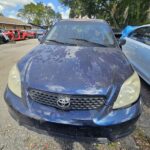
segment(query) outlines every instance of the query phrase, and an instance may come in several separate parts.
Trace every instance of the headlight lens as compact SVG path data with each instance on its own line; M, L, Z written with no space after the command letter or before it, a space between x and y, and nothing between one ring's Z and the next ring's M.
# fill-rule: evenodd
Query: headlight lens
M19 97L21 97L21 83L20 74L18 69L16 65L14 65L10 71L8 79L8 86L11 91L16 95Z
M116 101L115 102L113 106L113 109L115 109L127 106L135 102L138 98L140 94L140 92L141 86L139 77L135 71L132 76L127 79L124 83L121 88L118 96Z

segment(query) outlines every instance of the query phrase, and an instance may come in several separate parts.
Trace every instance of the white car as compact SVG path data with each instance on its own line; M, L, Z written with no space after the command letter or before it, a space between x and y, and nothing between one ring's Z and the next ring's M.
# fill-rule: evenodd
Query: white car
M126 42L124 43L126 44L122 45L122 49L124 53L130 62L141 77L142 78L150 85L150 24L147 25L139 26L126 37L124 38Z

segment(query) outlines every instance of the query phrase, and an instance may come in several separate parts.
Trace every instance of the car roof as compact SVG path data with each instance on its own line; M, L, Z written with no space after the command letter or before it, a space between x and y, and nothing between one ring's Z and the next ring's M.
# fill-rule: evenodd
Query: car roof
M147 25L142 25L137 27L137 28L146 27L150 27L150 24L145 24Z
M101 19L82 19L78 18L80 19L74 18L76 19L73 18L71 19L63 19L59 21L62 22L96 22L103 23L107 23L105 20Z

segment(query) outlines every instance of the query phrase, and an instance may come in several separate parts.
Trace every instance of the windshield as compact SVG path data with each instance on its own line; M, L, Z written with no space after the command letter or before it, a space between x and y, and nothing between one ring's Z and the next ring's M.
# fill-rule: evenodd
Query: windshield
M116 41L113 35L112 31L109 26L105 23L89 21L62 21L58 23L51 29L45 40L45 42L53 44L67 44L81 46L98 46L103 47L116 47Z

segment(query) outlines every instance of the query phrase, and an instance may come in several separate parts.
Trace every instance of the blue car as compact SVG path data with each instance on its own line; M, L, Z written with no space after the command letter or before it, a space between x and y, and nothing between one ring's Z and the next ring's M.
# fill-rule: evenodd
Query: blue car
M101 142L113 141L130 134L135 129L135 124L141 113L140 82L138 75L133 69L119 47L110 27L105 21L93 19L89 20L71 19L58 21L40 42L40 44L15 64L9 74L8 81L8 85L6 89L4 97L9 109L11 115L19 124L37 132L50 135L54 135L72 138L76 140L95 140Z

